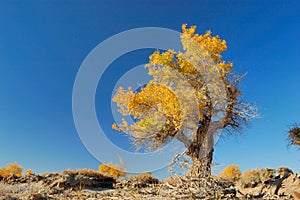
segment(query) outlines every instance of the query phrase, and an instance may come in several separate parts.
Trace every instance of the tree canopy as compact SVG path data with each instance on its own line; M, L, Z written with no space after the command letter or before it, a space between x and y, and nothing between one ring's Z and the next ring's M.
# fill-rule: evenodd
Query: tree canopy
M288 131L288 138L289 142L291 145L295 145L299 147L300 147L300 127L296 124L294 124L292 128Z
M213 36L209 30L204 34L195 34L196 26L192 26L188 28L186 24L182 24L182 28L181 41L184 52L176 52L173 50L162 51L156 50L149 58L149 63L145 65L152 80L144 87L139 91L135 91L131 88L126 89L119 87L113 99L119 108L119 112L124 116L128 115L134 118L135 122L130 124L124 118L120 124L113 124L113 128L129 135L134 143L136 147L158 148L165 144L168 140L175 138L182 142L187 147L187 154L195 161L203 158L208 157L208 163L211 163L214 143L214 137L218 131L224 128L228 130L239 130L243 125L256 116L256 107L251 104L243 102L241 92L238 88L238 83L242 77L232 72L232 68L233 64L222 59L221 53L227 49L226 41L217 36Z

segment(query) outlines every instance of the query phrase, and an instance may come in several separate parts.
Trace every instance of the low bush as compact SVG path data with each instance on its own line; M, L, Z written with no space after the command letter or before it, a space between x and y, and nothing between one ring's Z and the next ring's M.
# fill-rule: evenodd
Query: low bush
M263 183L268 180L275 178L275 171L274 169L264 168L260 169L259 168L251 170L246 170L244 173L242 178L241 181L242 186L246 188L249 187L254 187L260 183Z
M286 167L282 166L281 166L279 167L278 167L276 171L277 175L279 175L281 177L288 176L288 175L293 173L294 172L290 169Z
M7 164L7 167L5 168L0 168L0 177L3 178L7 178L11 176L18 176L18 177L22 176L22 173L23 169L20 165L19 166L17 162L16 162L12 164Z
M75 170L70 169L62 171L62 174L66 174L81 175L89 176L94 177L101 177L105 176L101 173L91 169L79 169Z
M149 172L145 172L145 173L138 174L135 176L128 177L130 182L144 185L151 184L158 184L159 182L160 181Z
M117 165L119 164L115 164L115 165L111 163L107 163L109 164L103 164L99 166L98 171L104 175L112 177L112 178L117 179L120 177L124 177L126 176L126 172Z
M26 171L25 176L29 176L34 174L33 170L31 169L29 169L25 171L25 173Z
M268 180L273 179L275 176L275 171L274 169L264 168L263 169L259 169L259 173L260 181L263 183Z
M248 187L255 187L258 183L262 182L260 181L259 170L260 169L254 169L252 170L246 170L243 175L242 181L242 185L247 188Z
M219 173L219 177L225 180L230 181L236 182L237 181L241 179L242 175L240 171L240 170L239 166L238 166L234 164L229 166L228 166L225 168Z

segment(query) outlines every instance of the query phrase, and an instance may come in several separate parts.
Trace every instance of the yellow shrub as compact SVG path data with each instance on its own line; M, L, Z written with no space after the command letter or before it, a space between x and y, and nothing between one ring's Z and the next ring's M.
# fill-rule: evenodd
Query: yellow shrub
M219 174L220 178L230 181L238 181L241 177L241 173L239 168L240 167L234 164L229 166L228 166L222 170Z
M244 187L253 187L257 185L257 184L261 182L260 177L259 169L254 169L252 170L246 170L243 175L243 183Z
M7 164L7 167L5 168L0 168L0 177L5 178L15 175L16 176L22 176L22 172L23 170L21 166L16 162L12 164Z
M11 176L11 175L7 168L0 168L0 178L3 177L1 178L6 178L10 176Z
M31 169L27 169L29 170L26 170L25 176L28 176L34 174L33 170Z
M107 163L109 164L101 164L98 169L98 171L104 175L106 175L114 178L117 179L120 177L122 177L126 176L126 171L125 173L124 169L121 169L118 164L115 164L115 165L111 163Z

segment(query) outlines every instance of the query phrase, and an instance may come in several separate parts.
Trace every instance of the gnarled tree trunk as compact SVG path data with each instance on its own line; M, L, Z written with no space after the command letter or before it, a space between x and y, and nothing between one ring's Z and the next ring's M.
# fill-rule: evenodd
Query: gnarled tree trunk
M193 164L189 171L189 176L192 177L204 177L211 176L211 166L213 155L213 150L214 152L213 148L205 157L192 157Z
M197 131L197 133L193 139L193 141L190 145L189 149L189 156L192 158L193 164L189 172L189 176L196 177L206 177L211 175L211 165L213 157L214 145L214 139L213 135L214 133L209 129L209 125L205 127L199 127Z

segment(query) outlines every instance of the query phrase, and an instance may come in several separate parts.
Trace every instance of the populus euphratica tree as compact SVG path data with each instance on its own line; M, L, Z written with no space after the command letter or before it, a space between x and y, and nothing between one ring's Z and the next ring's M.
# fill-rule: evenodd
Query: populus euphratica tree
M289 143L290 145L294 145L300 147L300 128L296 122L288 132L288 137Z
M192 26L188 29L184 23L182 26L182 33L180 37L184 52L176 52L172 50L161 52L157 49L149 58L149 63L145 65L149 75L154 78L140 89L135 91L130 87L126 90L120 87L113 98L119 108L119 112L124 116L128 115L136 119L131 124L124 119L118 124L113 124L112 127L129 135L137 148L145 148L156 149L161 147L168 141L175 138L184 144L187 150L185 154L192 158L193 164L192 173L202 172L204 170L210 174L212 160L213 156L215 137L221 130L225 128L231 133L242 128L244 124L254 117L256 117L256 107L251 104L243 102L241 97L242 95L238 87L238 83L242 76L235 75L232 71L232 63L223 61L221 53L227 49L226 41L216 36L212 36L209 30L204 35L195 34L196 26Z

